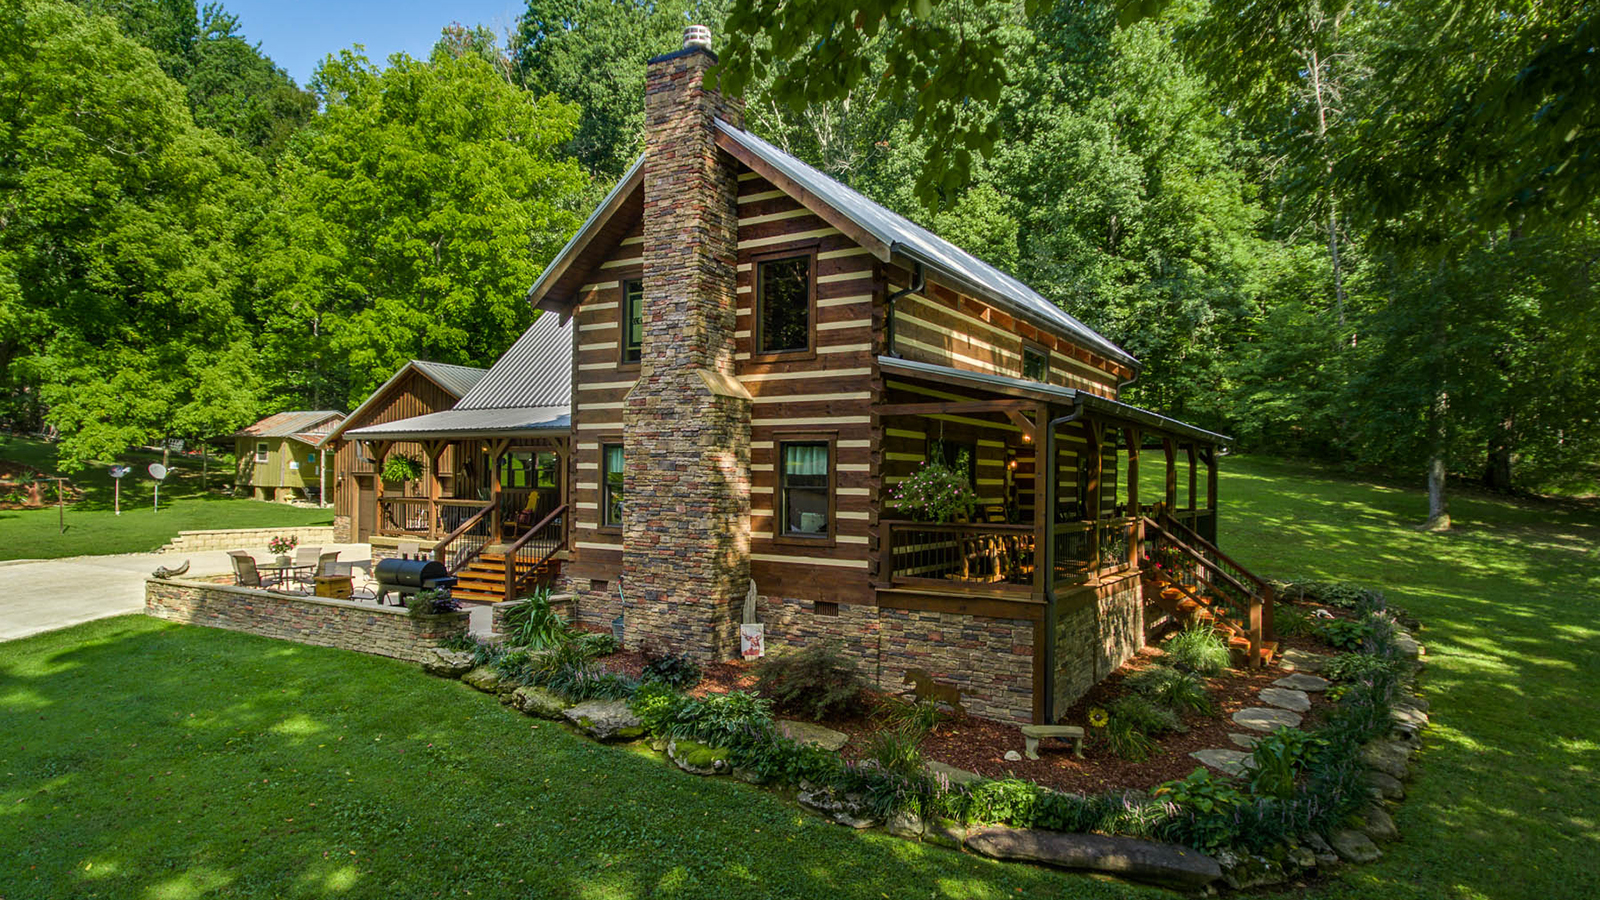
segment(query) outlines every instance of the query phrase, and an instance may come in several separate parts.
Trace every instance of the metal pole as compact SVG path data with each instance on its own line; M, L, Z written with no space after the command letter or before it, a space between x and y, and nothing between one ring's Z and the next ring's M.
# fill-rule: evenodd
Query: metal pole
M60 532L65 534L64 513L64 495L62 483L63 478L56 478L57 483L58 501L58 513Z

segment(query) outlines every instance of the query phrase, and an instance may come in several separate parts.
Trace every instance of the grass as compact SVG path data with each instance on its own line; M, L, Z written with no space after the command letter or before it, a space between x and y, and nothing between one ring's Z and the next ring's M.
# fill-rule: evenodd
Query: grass
M68 476L83 495L65 509L66 532L60 529L60 514L54 505L38 510L0 510L0 560L67 557L81 555L144 552L159 548L183 530L313 525L332 523L332 510L300 508L254 500L224 498L215 491L231 478L231 462L210 459L207 482L211 490L202 490L199 457L171 456L169 477L161 486L161 510L153 510L154 481L145 472L149 464L162 460L159 452L132 451L117 460L134 470L123 479L120 516L114 514L113 481L108 474L109 461ZM0 457L33 466L56 474L54 445L25 437L0 441ZM46 489L46 500L55 500L54 488Z
M391 661L130 617L103 621L0 646L0 897L430 897L434 896L628 898L659 897L1154 897L1160 892L1020 865L1005 865L825 823L765 793L727 779L696 779L624 748L601 747L503 709L493 698ZM1304 892L1318 898L1550 898L1591 894L1600 879L1600 738L1596 606L1600 591L1600 515L1579 506L1458 497L1452 506L1459 530L1441 536L1414 531L1426 506L1419 491L1358 482L1303 464L1231 458L1223 463L1223 544L1262 574L1357 580L1378 586L1427 622L1427 687L1435 719L1398 820L1404 839L1376 865L1348 869Z

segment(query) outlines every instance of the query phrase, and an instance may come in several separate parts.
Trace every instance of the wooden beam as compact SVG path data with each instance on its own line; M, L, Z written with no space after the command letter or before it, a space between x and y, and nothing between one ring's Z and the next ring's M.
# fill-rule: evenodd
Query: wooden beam
M1189 470L1188 475L1188 510L1197 510L1197 479L1198 475L1197 458L1197 445L1192 442L1187 445L1187 453Z
M1127 487L1128 505L1128 514L1136 519L1133 539L1129 543L1129 563L1135 567L1139 565L1143 535L1143 522L1140 510L1139 491L1139 460L1142 435L1139 429L1130 427L1124 430L1128 456Z
M1087 510L1087 519L1093 523L1090 532L1090 573L1098 572L1100 566L1100 550L1098 536L1099 531L1098 522L1101 506L1101 485L1103 474L1103 450L1104 426L1102 422L1095 420L1085 420L1085 431L1087 438L1087 452L1090 462L1086 491L1085 503Z
M1163 437L1162 444L1166 462L1166 475L1164 504L1168 512L1176 508L1177 486L1176 457L1176 448L1172 439Z
M1035 412L1036 420L1029 420L1021 409L1006 409L1005 412L1009 419L1016 425L1026 441L1036 442L1038 438L1038 423L1048 422L1048 407L1040 405Z
M1037 404L1033 401L1016 400L988 401L945 401L918 403L887 404L878 407L874 410L880 417L889 416L920 416L944 414L979 413L985 412L1004 413L1009 416L1013 411L1019 412L1036 408Z
M1034 441L1034 470L1033 493L1035 545L1034 582L1034 594L1043 597L1051 582L1051 573L1046 571L1045 563L1050 555L1045 550L1046 542L1052 539L1050 528L1053 519L1053 510L1047 508L1046 499L1053 497L1053 491L1046 489L1044 479L1056 477L1060 453L1056 453L1056 459L1045 460L1045 442L1037 434ZM1035 412L1038 427L1046 427L1050 421L1048 404L1039 404ZM1035 655L1043 655L1044 649L1042 644L1036 644ZM1035 706L1037 715L1042 716L1042 707Z

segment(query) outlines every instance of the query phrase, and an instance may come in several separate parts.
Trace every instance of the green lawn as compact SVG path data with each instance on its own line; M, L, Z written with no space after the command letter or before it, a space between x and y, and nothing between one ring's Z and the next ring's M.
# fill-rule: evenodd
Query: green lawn
M216 490L231 476L231 462L210 459L207 483L210 490L202 490L199 457L171 456L171 473L161 488L161 510L153 510L153 480L147 475L146 466L161 459L160 453L136 451L118 460L134 469L123 479L120 517L113 512L113 482L108 473L110 463L98 464L68 477L83 495L65 509L66 532L60 529L60 514L54 505L42 510L0 510L0 560L154 551L183 530L311 525L332 523L332 510L298 508L280 504L222 497ZM54 445L26 438L13 438L0 443L0 458L25 463L55 474ZM54 500L53 488L47 490L47 499Z
M1160 892L1018 865L1004 865L824 823L761 791L734 782L690 777L624 748L602 747L502 708L493 698L391 661L136 618L111 619L0 646L0 897L540 897L619 898L668 897L1139 897ZM1600 591L1600 516L1577 508L1458 499L1459 532L1440 536L1412 531L1424 508L1418 492L1351 482L1295 463L1225 460L1224 544L1265 573L1358 579L1381 586L1425 621L1434 720L1408 800L1397 816L1405 837L1379 865L1347 871L1309 892L1327 898L1560 898L1592 894L1600 880L1600 762L1596 606Z

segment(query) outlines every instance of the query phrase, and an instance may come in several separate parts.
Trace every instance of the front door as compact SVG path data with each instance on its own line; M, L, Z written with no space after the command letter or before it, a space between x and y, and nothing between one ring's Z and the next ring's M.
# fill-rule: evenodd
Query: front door
M376 493L372 474L354 476L358 487L358 497L354 517L356 521L356 532L355 541L360 544L369 542L377 515L376 502Z

